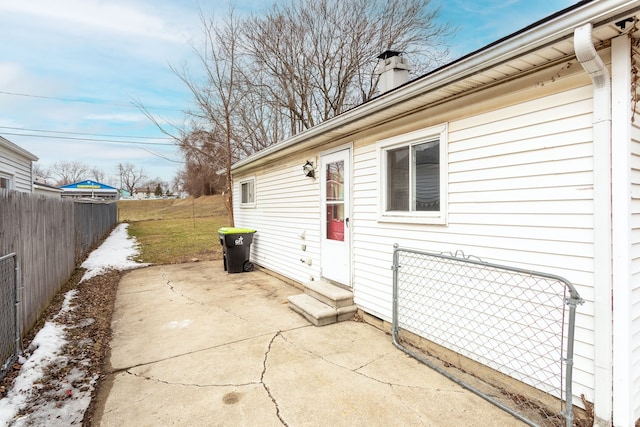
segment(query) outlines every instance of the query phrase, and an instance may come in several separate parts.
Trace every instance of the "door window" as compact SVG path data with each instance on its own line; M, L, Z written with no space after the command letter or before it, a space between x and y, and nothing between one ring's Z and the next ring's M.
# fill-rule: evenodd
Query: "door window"
M337 161L326 164L326 211L326 230L327 234L326 238L330 240L340 241L344 241L344 161Z

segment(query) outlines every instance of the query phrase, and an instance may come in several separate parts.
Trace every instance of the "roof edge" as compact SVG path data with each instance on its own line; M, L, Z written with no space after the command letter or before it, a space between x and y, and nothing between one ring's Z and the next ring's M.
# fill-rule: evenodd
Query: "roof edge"
M0 145L3 145L15 152L16 152L26 157L32 161L38 161L39 159L38 157L25 149L21 147L1 136L0 137Z
M231 170L236 171L266 157L310 139L345 126L371 114L382 111L435 88L476 73L504 62L546 45L571 37L575 28L587 23L596 25L604 20L613 18L624 12L630 12L640 9L638 0L586 0L557 12L510 35L462 57L427 74L320 124L306 130L286 140L274 144L252 155L233 164Z

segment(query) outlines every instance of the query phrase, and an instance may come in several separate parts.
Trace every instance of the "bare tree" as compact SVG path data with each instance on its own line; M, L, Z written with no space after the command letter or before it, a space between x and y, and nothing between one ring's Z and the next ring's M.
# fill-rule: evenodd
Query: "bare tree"
M220 172L225 171L226 165L225 157L226 151L222 141L222 136L216 136L214 132L210 132L200 129L195 129L189 134L184 136L181 141L180 147L185 157L186 165L180 176L183 182L182 186L191 196L198 197L204 195L219 194L224 193L227 187L226 178L225 174Z
M375 72L377 55L389 49L409 53L416 69L423 71L440 64L448 53L445 43L451 32L449 26L438 22L439 9L433 6L431 0L353 0L348 2L337 0L290 0L285 3L276 3L266 16L253 16L244 27L246 50L268 75L272 89L271 94L279 108L286 110L290 120L290 133L294 134L335 116L354 106L367 101L375 95L378 77Z
M132 196L136 193L137 189L147 178L146 174L142 167L136 169L135 165L128 163L120 163L117 167L117 172L121 183L120 188L126 189Z
M81 181L88 178L90 167L86 164L79 161L59 161L52 164L49 170L49 173L56 182L56 186L61 186Z
M34 163L32 172L35 180L36 179L45 184L49 184L49 180L51 179L51 175L49 169L45 168L41 165L38 163Z
M180 171L179 171L174 178L172 184L172 191L173 191L179 196L180 196L186 191L185 188L185 182L184 175L185 171L184 169Z
M97 167L91 167L89 171L89 177L98 182L105 183L108 179L106 174L104 171Z
M233 220L231 166L234 162L268 146L335 116L375 96L378 77L375 71L378 55L387 50L403 51L411 57L413 68L422 71L439 64L447 53L445 42L451 33L449 27L438 23L438 10L427 0L286 0L275 4L266 14L241 20L234 15L233 9L222 19L207 18L201 10L202 44L192 46L198 62L191 68L186 65L170 67L191 92L195 106L186 113L185 123L170 130L139 103L139 107L164 133L173 138L185 157L185 168L178 177L176 187L193 195L206 194L221 185L220 170L231 224Z
M240 28L241 22L234 16L234 12L232 8L219 27L214 19L205 17L204 13L200 13L204 42L200 48L194 46L194 51L205 74L203 81L193 78L186 67L179 69L172 67L174 72L190 90L196 103L196 108L188 113L192 119L192 130L181 138L181 147L186 154L189 150L199 155L215 152L215 156L209 159L216 165L220 165L225 172L225 195L231 226L234 222L232 200L231 165L240 157L240 153L243 149L244 134L242 126L238 126L239 108L245 93L240 65L239 48ZM204 144L209 146L207 150L202 149Z

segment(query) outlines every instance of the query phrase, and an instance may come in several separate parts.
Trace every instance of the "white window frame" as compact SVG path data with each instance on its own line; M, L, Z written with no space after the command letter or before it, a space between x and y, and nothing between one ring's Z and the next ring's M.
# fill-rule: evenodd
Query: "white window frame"
M447 224L448 197L448 123L443 124L396 136L377 142L377 149L379 168L378 172L379 184L378 222L420 223L425 224ZM386 210L387 202L387 151L405 147L410 147L419 143L431 141L439 139L439 181L440 211L390 211Z
M239 181L239 190L240 208L254 208L256 205L256 181L255 176L250 176L252 177L245 178ZM250 184L253 188L253 200L249 201L243 200L243 184Z
M13 190L14 188L15 183L14 182L14 176L8 173L2 172L0 170L0 178L5 179L8 181L8 185L6 189L9 190Z

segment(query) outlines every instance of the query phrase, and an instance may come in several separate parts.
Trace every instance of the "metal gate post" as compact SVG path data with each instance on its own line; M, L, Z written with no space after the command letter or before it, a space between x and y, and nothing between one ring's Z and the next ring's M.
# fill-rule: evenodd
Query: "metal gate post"
M397 346L399 346L399 342L397 341L398 331L398 288L397 283L398 279L399 259L398 249L399 245L394 243L392 273L393 278L392 285L392 335L393 343Z
M566 395L565 399L567 403L565 418L566 418L566 427L572 427L574 418L572 403L572 383L573 361L574 345L576 306L585 302L571 286L570 291L570 297L566 299L566 303L569 307L569 324L567 338L567 345L566 364L567 368L565 378L565 391Z
M22 349L21 340L20 323L20 312L19 308L21 300L19 292L20 288L18 280L19 274L19 264L18 260L17 255L14 255L15 264L14 273L15 299L15 309L14 313L15 325L15 346L16 356Z

